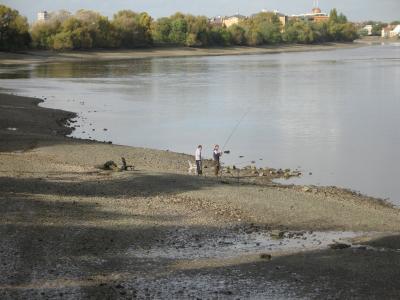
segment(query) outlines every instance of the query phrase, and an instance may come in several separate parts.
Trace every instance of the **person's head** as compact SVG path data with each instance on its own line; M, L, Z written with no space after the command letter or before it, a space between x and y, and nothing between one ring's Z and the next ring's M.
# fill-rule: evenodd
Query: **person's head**
M215 150L219 150L219 145L217 143L214 148Z
M198 149L202 149L202 145L198 145Z

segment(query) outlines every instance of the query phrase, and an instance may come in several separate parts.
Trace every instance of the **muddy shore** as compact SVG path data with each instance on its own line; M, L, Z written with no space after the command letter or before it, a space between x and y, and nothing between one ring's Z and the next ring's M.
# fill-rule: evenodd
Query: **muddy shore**
M0 94L0 237L0 299L94 299L98 298L121 299L322 299L395 299L400 297L400 211L381 201L336 188L284 186L273 184L271 176L261 176L250 173L239 182L227 171L219 180L211 176L211 168L206 169L206 176L187 175L187 161L193 158L184 154L67 138L73 123L66 121L74 117L73 113L37 107L40 100L4 94ZM122 156L136 167L134 171L107 171L98 167L111 159L119 164ZM345 244L336 249L328 246L337 242Z
M108 61L136 59L155 58L187 57L204 56L244 55L269 54L288 52L322 51L329 50L352 48L363 46L363 43L323 43L325 44L300 45L302 44L253 47L237 46L233 47L213 48L161 47L127 50L101 50L79 51L64 51L60 52L54 51L28 51L12 53L8 52L0 52L0 64L21 64L44 63L51 63L73 61Z

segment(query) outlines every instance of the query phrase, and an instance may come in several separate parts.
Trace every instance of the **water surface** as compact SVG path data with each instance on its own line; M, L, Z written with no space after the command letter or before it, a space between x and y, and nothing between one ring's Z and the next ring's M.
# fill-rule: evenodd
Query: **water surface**
M295 183L334 185L353 189L369 195L387 198L400 206L400 186L398 182L400 143L400 43L358 48L316 52L269 54L265 55L153 59L109 62L34 64L36 65L2 67L0 74L0 87L16 91L20 94L47 98L44 106L74 111L80 114L79 128L72 135L76 137L92 138L122 144L193 153L198 144L203 144L205 155L210 157L214 143L223 145L240 119L243 119L226 147L232 153L223 157L225 163L244 166L255 160L258 166L301 168L306 174Z

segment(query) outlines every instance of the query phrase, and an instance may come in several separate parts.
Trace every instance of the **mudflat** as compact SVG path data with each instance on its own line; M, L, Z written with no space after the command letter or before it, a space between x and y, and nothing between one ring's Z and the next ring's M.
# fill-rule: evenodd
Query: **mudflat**
M304 45L300 44L252 47L241 46L229 47L201 48L179 47L160 47L126 50L117 49L113 50L66 51L56 52L58 51L28 51L12 53L8 52L0 52L0 64L21 64L44 63L50 63L72 61L109 61L134 59L157 58L182 57L205 56L238 55L273 54L273 53L290 52L318 51L360 47L365 43L324 43L322 44Z
M289 186L275 184L267 170L241 170L242 177L238 178L225 168L221 178L212 177L212 164L206 160L205 176L188 175L188 160L194 160L191 155L148 149L123 146L65 137L73 128L73 113L37 107L39 100L0 93L0 264L0 299L81 299L92 298L128 299L137 298L176 299L311 298L394 299L400 297L400 210L384 202L337 188ZM104 163L111 160L120 165L122 156L135 170L124 171L101 169Z

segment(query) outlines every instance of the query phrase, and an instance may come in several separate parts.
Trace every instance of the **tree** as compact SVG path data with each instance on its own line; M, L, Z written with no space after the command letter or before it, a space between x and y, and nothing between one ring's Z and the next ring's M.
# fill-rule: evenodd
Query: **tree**
M246 41L245 38L245 30L240 26L236 24L234 24L228 28L228 32L230 33L231 37L232 43L236 45L244 45Z
M380 36L381 34L382 29L385 27L387 27L387 23L377 22L373 24L372 31L372 35L376 36Z
M171 20L168 18L164 17L159 19L155 22L153 22L152 27L152 36L155 43L161 44L165 44L170 42L169 36L170 36L172 26L171 25Z
M284 41L288 43L292 43L309 44L314 42L315 38L314 30L311 23L303 20L296 20L293 22L289 23L289 24L286 28L285 32L283 36Z
M187 27L187 23L185 19L183 18L177 18L172 20L171 25L171 29L170 33L169 38L172 44L183 45L185 44L186 40Z
M111 23L115 30L116 35L117 45L118 46L126 48L130 48L148 46L152 44L151 29L151 25L152 21L150 16L146 13L142 13L138 14L132 11L128 10L123 10L115 14L113 19Z
M211 45L220 46L226 46L230 45L232 40L231 33L224 27L218 26L214 26L209 33L209 37L210 43Z
M29 27L26 18L20 15L18 11L3 5L0 5L0 50L11 50L24 49L28 47L31 40L29 32Z
M45 22L41 21L33 24L31 29L32 45L34 48L41 49L49 49L53 48L54 44L54 39L57 34L61 32L61 22L56 19L51 19Z

